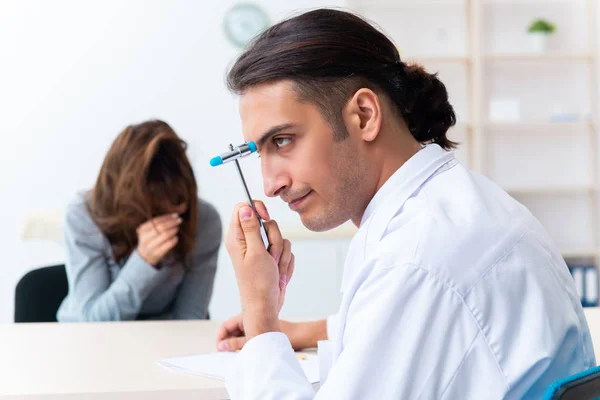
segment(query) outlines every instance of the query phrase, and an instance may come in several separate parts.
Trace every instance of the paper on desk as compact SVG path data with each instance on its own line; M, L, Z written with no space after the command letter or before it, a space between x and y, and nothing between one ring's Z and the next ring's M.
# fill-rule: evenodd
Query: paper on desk
M230 352L218 352L191 356L170 358L157 361L158 364L169 369L181 371L217 379L224 380L226 375L232 371L235 363L239 354ZM306 359L298 360L306 376L310 383L319 383L319 366L318 357L313 354L305 354Z

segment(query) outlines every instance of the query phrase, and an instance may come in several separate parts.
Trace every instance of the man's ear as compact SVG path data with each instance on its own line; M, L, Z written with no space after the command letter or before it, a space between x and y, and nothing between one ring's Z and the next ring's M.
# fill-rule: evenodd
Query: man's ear
M382 123L382 115L381 106L378 95L370 89L366 88L361 88L353 95L344 108L343 113L344 122L349 135L359 137L363 140L369 142L375 140L379 133Z

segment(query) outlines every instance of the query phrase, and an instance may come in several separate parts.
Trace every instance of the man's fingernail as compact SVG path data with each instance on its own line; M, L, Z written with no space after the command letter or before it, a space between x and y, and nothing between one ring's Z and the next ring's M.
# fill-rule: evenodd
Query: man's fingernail
M241 221L244 221L250 219L252 216L252 209L249 207L242 207L239 212L239 216Z
M227 341L222 341L218 343L217 347L218 351L227 351L228 349L228 345Z
M287 285L287 275L284 274L280 276L280 289L283 290Z
M179 218L179 215L177 213L173 213L172 215L171 213L171 217L175 219Z

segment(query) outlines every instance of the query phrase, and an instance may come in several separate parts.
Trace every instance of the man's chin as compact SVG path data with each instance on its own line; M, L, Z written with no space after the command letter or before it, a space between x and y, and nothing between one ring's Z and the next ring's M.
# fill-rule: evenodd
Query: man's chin
M320 217L312 216L306 216L300 215L301 220L304 226L311 231L316 232L323 232L331 230L345 223L349 219L343 220L337 220L329 218Z

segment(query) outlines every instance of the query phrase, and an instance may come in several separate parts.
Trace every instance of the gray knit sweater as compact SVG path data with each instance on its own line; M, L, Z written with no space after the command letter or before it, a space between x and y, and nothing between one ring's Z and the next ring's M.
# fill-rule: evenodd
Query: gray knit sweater
M149 264L135 251L120 265L113 260L110 244L90 216L85 205L85 193L81 193L68 207L64 224L64 239L67 256L66 267L70 291L57 312L57 319L61 322L90 321L116 321L142 319L205 319L212 293L219 249L222 237L222 229L219 215L214 207L205 201L199 200L196 241L189 270L185 271L181 264L163 265L158 269Z

